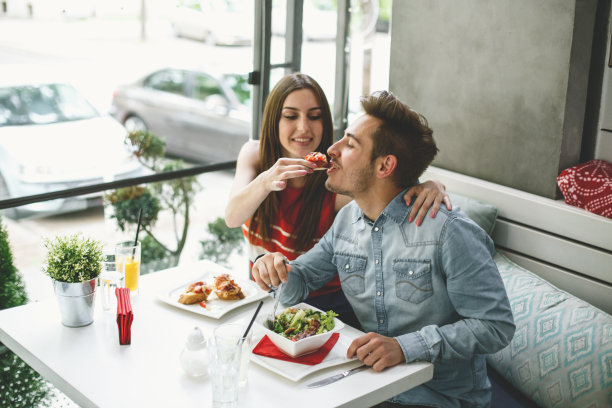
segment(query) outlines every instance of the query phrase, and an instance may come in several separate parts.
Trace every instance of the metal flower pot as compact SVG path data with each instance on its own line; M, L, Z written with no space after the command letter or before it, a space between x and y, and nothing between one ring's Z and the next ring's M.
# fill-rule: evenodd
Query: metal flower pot
M79 327L88 325L93 322L94 305L96 284L96 277L88 281L76 283L70 283L53 280L53 286L59 306L62 324L69 327Z

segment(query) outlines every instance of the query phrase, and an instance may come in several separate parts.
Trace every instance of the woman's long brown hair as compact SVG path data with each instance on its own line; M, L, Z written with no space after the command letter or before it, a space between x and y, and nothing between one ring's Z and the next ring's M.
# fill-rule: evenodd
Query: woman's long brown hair
M294 91L301 89L309 89L313 91L319 101L323 125L323 134L321 142L316 150L325 154L333 141L333 126L331 113L327 99L323 91L317 82L307 75L299 73L293 73L282 78L271 91L266 102L262 122L260 145L260 166L257 170L258 174L270 168L282 155L279 133L279 122L281 117L283 104L288 95ZM307 251L312 245L312 240L317 238L317 232L323 199L326 190L325 186L326 176L325 172L315 172L307 176L306 184L298 200L302 199L302 205L298 215L294 238L297 251ZM252 218L249 229L249 235L259 233L264 241L269 240L272 234L272 226L279 211L279 192L271 192L259 207Z

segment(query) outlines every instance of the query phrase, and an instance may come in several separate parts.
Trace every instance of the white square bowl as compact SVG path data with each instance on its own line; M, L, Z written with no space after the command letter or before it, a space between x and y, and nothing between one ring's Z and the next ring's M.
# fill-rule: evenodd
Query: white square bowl
M339 331L344 327L344 323L338 319L334 317L334 328L328 332L315 335L296 341L291 340L267 328L265 323L269 315L259 317L256 321L262 330L275 345L284 353L292 357L297 357L315 352L323 346L329 339L333 333ZM301 303L290 307L298 309L311 309L317 311L321 310L305 303Z

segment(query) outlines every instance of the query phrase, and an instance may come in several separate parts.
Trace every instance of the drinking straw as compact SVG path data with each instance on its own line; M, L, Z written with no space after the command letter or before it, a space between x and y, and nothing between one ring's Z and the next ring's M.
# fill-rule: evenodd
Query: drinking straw
M132 260L133 258L134 260L136 247L138 243L138 239L141 222L142 212L142 208L140 208L139 211L137 227L135 240L134 243L134 247L133 249Z
M264 302L262 301L261 300L257 308L242 337L238 342L238 344L241 344L247 336L250 329L251 329L252 325L258 314Z
M137 227L135 240L134 242L134 246L136 246L138 242L138 237L141 224L142 210L142 208L140 208L139 211Z

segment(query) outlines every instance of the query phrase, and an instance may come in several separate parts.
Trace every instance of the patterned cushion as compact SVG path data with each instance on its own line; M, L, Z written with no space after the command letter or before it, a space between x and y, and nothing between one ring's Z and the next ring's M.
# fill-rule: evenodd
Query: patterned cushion
M543 407L565 407L596 408L612 407L612 316L577 298L557 288L536 275L517 265L498 252L494 258L505 285L513 311L516 327L514 338L508 346L499 352L488 356L487 362L524 394Z
M563 170L557 178L557 182L567 204L583 208L591 212L610 218L612 218L612 163L602 160L595 159L585 163Z

